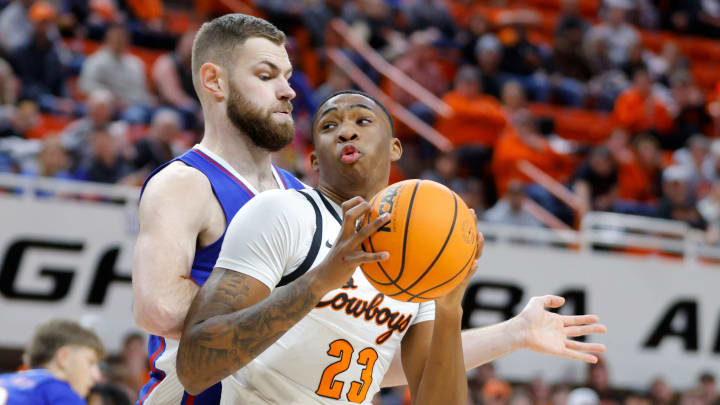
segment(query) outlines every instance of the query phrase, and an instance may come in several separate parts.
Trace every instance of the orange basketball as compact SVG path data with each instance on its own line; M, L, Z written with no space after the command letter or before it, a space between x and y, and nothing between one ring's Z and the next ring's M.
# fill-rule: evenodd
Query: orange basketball
M367 224L383 213L390 213L390 222L364 242L362 247L366 252L388 251L391 257L383 262L364 263L361 267L366 277L376 289L387 296L401 301L420 302L431 300L444 295L457 286L465 277L472 267L477 250L477 235L475 219L463 200L447 187L429 180L407 180L391 185L380 192L370 201L371 211L363 223Z

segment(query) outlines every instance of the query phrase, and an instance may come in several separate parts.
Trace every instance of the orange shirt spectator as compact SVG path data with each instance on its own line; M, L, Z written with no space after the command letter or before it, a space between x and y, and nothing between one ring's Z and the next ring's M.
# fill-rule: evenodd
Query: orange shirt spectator
M518 169L517 163L523 160L528 161L552 177L561 181L566 174L571 163L570 157L555 152L550 146L549 142L538 133L535 127L534 117L528 112L522 112L517 114L513 123L515 128L508 127L503 135L498 140L495 146L491 167L496 183L498 195L504 195L511 180L518 178L528 183L532 181Z
M657 140L649 136L640 136L635 141L635 150L633 154L620 162L618 175L619 191L619 198L642 202L653 202L660 197L661 189L661 176L663 168L663 158Z
M613 113L613 117L618 124L622 127L633 133L637 133L649 130L656 130L661 133L665 133L672 129L673 124L673 120L666 106L652 94L651 83L647 71L640 68L636 73L633 82L633 86L621 94L616 101Z
M505 127L507 119L500 103L493 97L482 94L479 72L475 67L467 66L460 69L456 78L454 90L448 93L443 97L443 101L452 107L454 114L451 118L439 117L436 124L436 129L450 140L456 148L467 145L480 145L488 148L492 148Z
M436 32L419 32L412 34L410 40L411 45L406 53L395 61L395 66L416 82L438 97L447 91L448 83L443 72L443 68L436 58L436 52L432 42L439 38ZM415 97L406 92L403 88L391 82L388 90L391 97L397 102L406 107L408 107L417 101Z

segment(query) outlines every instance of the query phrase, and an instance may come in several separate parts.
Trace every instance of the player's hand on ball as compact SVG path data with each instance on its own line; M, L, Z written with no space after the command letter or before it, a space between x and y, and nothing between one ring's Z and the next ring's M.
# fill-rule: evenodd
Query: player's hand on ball
M328 291L334 289L342 287L352 275L357 267L362 263L384 261L389 258L389 252L364 252L361 247L362 242L372 235L388 222L389 214L383 214L370 223L360 228L355 227L358 220L368 213L370 209L370 204L360 197L355 197L342 204L343 214L343 221L341 230L332 248L323 261L315 271L323 272L321 279Z
M522 346L540 353L565 357L590 363L596 363L599 359L592 353L601 353L605 351L605 344L587 343L569 339L571 338L606 332L606 326L598 323L600 319L594 315L583 315L575 316L561 315L547 311L545 307L558 308L564 304L564 298L557 296L544 296L532 298L520 314L513 319L519 326L519 333L523 338Z

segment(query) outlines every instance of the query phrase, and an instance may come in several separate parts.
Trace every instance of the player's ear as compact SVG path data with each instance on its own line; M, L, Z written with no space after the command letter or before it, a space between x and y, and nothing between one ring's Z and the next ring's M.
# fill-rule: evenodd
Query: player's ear
M311 167L314 172L319 172L319 164L317 156L316 151L312 151L310 155L310 159Z
M63 370L67 368L69 364L71 355L71 346L63 346L57 350L53 359L58 366Z
M395 137L391 137L391 149L390 154L391 162L393 162L397 161L401 158L403 150L402 145L399 139Z
M224 86L227 86L222 76L222 68L218 65L209 62L202 65L199 70L200 76L200 84L202 89L210 94L215 99L218 101L222 101L225 97Z

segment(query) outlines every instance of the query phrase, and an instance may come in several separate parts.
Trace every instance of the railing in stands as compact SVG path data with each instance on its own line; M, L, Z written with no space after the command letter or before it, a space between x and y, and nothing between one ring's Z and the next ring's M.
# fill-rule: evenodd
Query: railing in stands
M615 253L638 253L654 255L659 258L671 257L689 264L707 263L720 264L720 246L710 246L705 243L703 231L692 229L683 222L629 215L591 211L583 216L579 230L573 230L560 226L553 229L538 227L522 227L479 222L478 227L489 244L502 243L520 244L532 247L557 248L582 253L597 249ZM0 174L0 200L6 199L43 201L60 200L67 204L123 204L131 219L136 217L140 189L136 187L30 177L11 174Z
M359 40L352 35L350 28L347 23L340 19L335 19L330 23L330 27L356 52L376 70L412 95L419 101L425 104L436 113L446 118L452 117L453 111L451 107L397 68L388 62L378 53L363 41Z
M393 100L387 95L366 75L340 50L336 48L331 48L327 50L327 57L340 68L347 73L351 80L357 84L362 90L379 99L398 120L402 122L422 137L442 151L450 151L453 147L451 142L432 127L428 125L398 103Z
M548 190L551 194L566 204L574 211L576 220L575 228L580 227L579 219L583 217L585 213L585 208L581 202L580 198L576 194L569 190L562 184L528 161L523 160L517 163L518 169L521 171L536 183Z

